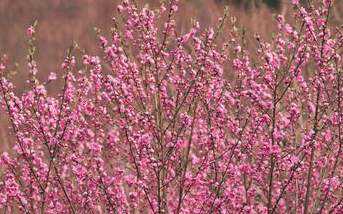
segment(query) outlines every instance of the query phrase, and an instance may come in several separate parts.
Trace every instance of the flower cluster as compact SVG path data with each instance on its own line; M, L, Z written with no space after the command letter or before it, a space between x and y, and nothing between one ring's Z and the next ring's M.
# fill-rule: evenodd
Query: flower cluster
M35 77L38 70L34 58L35 24L26 30L30 40L28 90L21 95L16 95L6 72L7 56L2 57L0 68L1 107L8 113L15 140L12 151L4 152L0 158L0 164L4 169L0 184L0 209L8 212L37 213L328 213L339 213L343 208L342 184L343 174L342 69L341 60L343 41L343 30L337 26L333 31L328 22L333 1L325 0L306 9L300 6L299 1L293 1L295 23L288 23L281 14L276 18L279 24L277 35L269 42L264 42L256 35L258 62L254 62L241 44L236 28L227 32L221 31L228 14L227 9L215 28L202 30L196 21L187 32L177 32L174 17L179 9L177 0L162 1L159 8L151 9L147 6L141 9L133 2L125 0L117 7L121 19L113 19L114 24L109 39L97 30L101 52L98 56L83 55L78 65L75 53L79 49L76 43L72 43L62 64L61 73L51 73L47 82L42 83ZM64 83L59 97L51 97L45 89L46 84L57 79L58 75L62 77ZM219 34L225 34L228 42L220 45L216 40ZM226 78L228 72L234 74L235 80ZM164 19L164 25L157 24Z

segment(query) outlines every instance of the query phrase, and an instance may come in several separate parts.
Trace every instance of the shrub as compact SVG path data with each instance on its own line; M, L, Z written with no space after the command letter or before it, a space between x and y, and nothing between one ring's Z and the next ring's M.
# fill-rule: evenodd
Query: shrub
M260 61L252 62L240 42L238 32L231 18L233 28L229 32L220 32L228 16L227 9L215 27L201 31L199 23L193 21L193 27L186 32L181 34L175 30L174 16L178 11L177 0L162 4L156 9L143 8L139 10L135 3L126 0L118 6L120 21L113 19L114 25L109 40L97 30L102 56L89 56L84 53L81 60L82 68L78 70L75 53L80 50L76 43L72 43L62 64L62 76L64 83L60 96L56 98L48 95L44 86L57 77L55 73L50 74L48 81L42 83L36 78L37 68L34 58L35 23L26 31L30 39L28 90L20 96L13 93L14 85L10 82L11 73L6 72L7 57L2 58L0 69L1 103L9 116L16 141L12 151L2 153L0 163L5 169L0 186L0 206L4 212L41 213L308 213L339 213L342 208L342 178L343 174L342 155L342 72L341 64L342 30L338 26L332 31L328 24L332 1L326 0L305 10L293 0L295 23L287 23L281 14L276 19L279 23L278 32L269 44L256 36ZM222 33L227 37L227 43L217 46L216 39ZM225 79L226 72L236 73L236 79ZM156 24L158 19L166 19L164 26L160 27ZM309 75L303 74L307 68Z

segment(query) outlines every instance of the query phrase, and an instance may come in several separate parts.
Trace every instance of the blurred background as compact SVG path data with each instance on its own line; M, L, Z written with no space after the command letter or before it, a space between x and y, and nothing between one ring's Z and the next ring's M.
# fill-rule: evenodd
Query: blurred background
M34 20L38 21L36 46L37 50L35 58L37 62L39 71L39 77L45 79L51 71L58 72L59 69L71 40L76 40L81 47L85 49L87 53L92 54L98 53L98 43L94 31L94 27L99 27L104 35L110 35L110 30L112 23L112 17L117 15L117 11L116 7L120 0L56 0L52 1L32 0L0 0L0 55L7 54L10 59L10 68L14 70L14 62L18 63L16 83L26 78L28 69L26 65L26 55L28 52L27 38L25 34L26 28L32 24ZM185 30L189 24L191 18L198 20L203 28L215 24L217 19L221 16L225 5L231 5L231 15L237 16L240 26L245 26L252 35L258 31L266 35L272 32L275 25L275 20L271 20L273 13L286 13L285 7L287 6L278 0L180 0L180 11L177 17L177 25ZM136 0L136 2L142 6L148 3L153 6L157 4L158 0ZM49 91L54 89L55 85L50 85ZM23 89L17 88L18 92Z
M10 58L9 69L18 71L14 81L17 93L22 93L25 89L25 81L28 75L26 56L28 52L28 40L25 31L34 20L38 21L36 37L37 52L35 56L38 66L38 78L43 81L47 79L50 72L56 72L60 78L60 68L71 40L76 40L81 47L90 55L99 53L99 44L93 27L100 27L104 36L109 36L113 17L118 15L116 7L120 0L56 0L52 1L44 0L0 0L0 55L6 54ZM255 32L260 33L262 38L271 38L277 24L272 15L280 13L290 18L292 13L292 7L289 0L181 0L178 13L175 19L179 29L188 29L191 18L199 21L202 29L209 26L214 26L217 20L222 14L225 5L230 5L230 16L236 16L239 29L246 29L246 39L249 47L253 49L255 45L251 42ZM3 125L0 126L0 152L8 149L9 144L4 142L12 141L6 124L7 119L4 112L0 112L0 119ZM60 93L61 82L56 81L47 86L48 93L53 94ZM342 3L337 3L333 13L335 22L340 22ZM135 0L141 7L148 3L153 7L159 0ZM301 2L305 7L307 0ZM220 39L225 40L225 36Z

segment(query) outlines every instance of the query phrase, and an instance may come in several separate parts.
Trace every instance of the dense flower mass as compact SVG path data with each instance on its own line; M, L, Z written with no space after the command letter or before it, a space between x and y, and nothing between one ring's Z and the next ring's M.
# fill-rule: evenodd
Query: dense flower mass
M35 77L38 70L34 58L35 23L27 29L30 47L28 56L29 74L27 91L20 95L15 94L6 67L8 60L7 56L2 57L0 68L1 106L8 114L15 140L13 150L2 153L0 160L2 171L0 186L0 209L6 212L35 213L304 213L343 213L342 181L343 177L342 66L341 60L343 40L343 28L330 26L329 20L333 1L314 2L309 8L302 8L298 1L293 1L295 23L288 23L282 15L277 16L278 31L271 41L265 42L256 34L257 51L260 61L253 61L242 45L233 18L231 31L221 31L229 16L226 9L215 28L201 29L199 22L193 22L192 28L185 32L177 32L174 17L179 9L177 0L163 1L158 9L138 8L134 1L124 0L117 8L121 19L113 19L114 25L109 38L97 31L101 52L98 57L85 54L79 60L75 54L79 49L76 43L72 43L59 72L50 74L47 82L42 83ZM45 88L46 84L61 77L65 83L58 98L49 95ZM219 34L224 34L228 42L221 45L217 40ZM235 79L228 79L226 73L232 73Z

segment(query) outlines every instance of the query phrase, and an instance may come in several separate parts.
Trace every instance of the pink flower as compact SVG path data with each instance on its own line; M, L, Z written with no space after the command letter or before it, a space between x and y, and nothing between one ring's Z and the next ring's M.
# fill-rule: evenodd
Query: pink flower
M11 164L12 160L11 162L11 158L10 158L8 153L7 152L3 152L0 158L0 164L4 166Z
M93 142L89 142L88 144L87 142L87 146L90 151L94 154L96 155L101 153L102 149L102 147L99 143Z
M279 22L284 23L285 21L285 19L283 15L279 14L278 17L277 17Z
M87 175L87 171L86 168L80 165L75 166L77 167L73 167L73 169L72 169L74 173L79 179L83 180L85 179Z
M152 138L149 134L145 133L147 134L144 134L140 137L138 141L139 143L140 148L143 148L149 145L152 139Z
M324 6L328 8L331 4L332 2L332 0L323 0L323 4L326 5Z
M35 32L35 31L34 27L31 26L27 28L26 31L27 36L31 36L29 37L34 36Z
M178 6L177 5L173 5L172 8L173 12L177 12L178 10Z
M42 85L40 85L36 87L36 93L39 95L45 95L46 94L46 90L44 86Z
M106 38L102 36L99 37L102 47L103 47L107 46L108 42Z
M117 8L120 14L121 13L122 13L124 9L123 5L119 4L117 7Z
M295 5L298 5L300 1L301 0L294 0L291 2Z
M135 176L131 174L130 174L126 176L125 175L125 180L127 185L130 187L134 184L136 183L136 176Z
M56 80L57 78L57 76L55 72L50 72L48 79L48 80L52 81L50 80Z
M325 23L325 21L321 18L320 17L317 21L317 25L319 26L323 26Z

